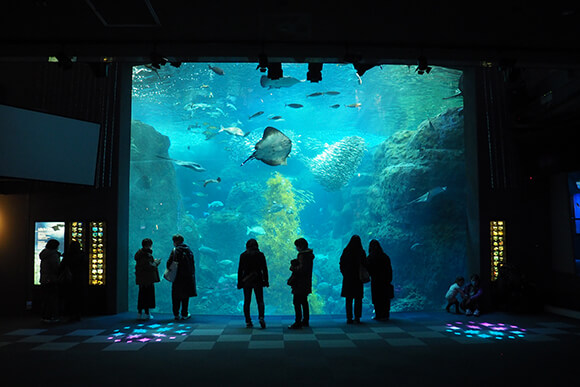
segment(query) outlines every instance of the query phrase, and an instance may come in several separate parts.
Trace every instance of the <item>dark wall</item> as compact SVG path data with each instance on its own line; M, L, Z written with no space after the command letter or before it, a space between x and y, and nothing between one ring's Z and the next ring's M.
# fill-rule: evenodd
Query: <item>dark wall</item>
M65 69L53 63L0 63L0 72L11 75L0 79L0 104L18 107L98 123L102 126L95 186L89 186L0 178L0 263L1 271L0 292L11 295L6 307L0 309L1 314L17 314L25 311L26 301L37 299L38 288L33 285L34 221L54 220L75 221L107 221L107 281L105 286L89 288L90 313L113 313L127 309L126 280L119 285L119 279L126 278L126 268L118 268L118 262L126 262L127 240L120 240L127 232L119 232L119 216L122 222L121 228L126 228L128 207L126 195L120 197L119 192L126 192L128 164L124 166L120 175L119 160L128 149L130 106L130 66L110 65L108 75L95 73L90 65L76 62L71 68ZM120 177L125 183L119 184Z

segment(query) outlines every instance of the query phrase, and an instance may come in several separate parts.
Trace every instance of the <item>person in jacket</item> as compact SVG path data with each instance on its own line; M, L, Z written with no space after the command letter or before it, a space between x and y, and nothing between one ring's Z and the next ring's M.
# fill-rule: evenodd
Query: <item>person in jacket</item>
M190 248L184 242L183 236L177 234L172 237L174 247L167 262L168 269L174 261L177 262L177 271L175 279L172 284L172 307L175 320L188 320L191 316L188 310L189 302L189 298L197 296L195 270L194 256Z
M342 285L341 296L345 298L346 304L346 310L347 324L358 323L359 325L362 314L362 301L364 293L363 284L360 278L360 267L365 264L366 257L366 253L363 248L361 240L358 235L353 235L344 250L340 258L340 271L343 277ZM353 318L353 301L354 303L354 321Z
M480 315L481 305L480 305L483 292L480 283L480 279L477 274L473 274L470 278L470 283L464 288L465 298L462 302L461 306L466 312L466 316L472 315L476 316L476 317Z
M464 278L461 276L457 276L455 281L450 287L445 296L447 303L445 308L447 312L450 312L450 307L455 304L455 310L456 314L461 314L460 305L460 300L456 297L460 296L463 301L466 297L466 296L462 288L464 284Z
M41 262L40 267L40 280L42 305L41 309L42 321L46 323L59 322L58 287L58 281L60 260L61 254L58 250L60 242L55 239L48 240L44 249L40 252L39 257Z
M67 277L71 277L66 281L60 283L60 288L65 304L64 309L69 321L80 321L82 313L84 309L85 296L87 291L88 283L88 262L85 255L81 249L81 244L77 241L72 241L69 245L68 249L64 252L60 267L60 272L67 272Z
M155 297L155 290L154 283L160 282L160 277L158 271L158 267L161 261L160 259L154 259L152 252L152 240L148 238L142 239L142 248L137 251L134 258L136 262L135 271L135 276L136 284L139 286L138 301L137 307L139 320L148 320L154 317L150 314L150 310L156 307Z
M313 250L308 247L308 242L303 238L298 238L294 243L298 253L297 258L292 260L290 268L292 275L289 284L292 289L293 299L293 303L295 311L295 322L287 328L291 329L300 329L303 327L309 327L309 311L308 296L312 291L312 275L314 255Z
M243 289L244 298L243 309L246 325L250 329L253 325L250 314L250 307L252 292L254 292L258 308L259 322L262 329L267 328L264 320L265 308L263 293L263 287L269 287L268 271L265 256L259 249L258 242L253 238L246 241L246 250L240 256L238 270L238 276L237 289Z
M367 258L366 266L371 277L371 292L372 300L375 310L375 319L380 321L389 319L390 315L391 299L393 298L392 285L392 269L390 257L384 252L378 240L372 239L369 245L369 254Z

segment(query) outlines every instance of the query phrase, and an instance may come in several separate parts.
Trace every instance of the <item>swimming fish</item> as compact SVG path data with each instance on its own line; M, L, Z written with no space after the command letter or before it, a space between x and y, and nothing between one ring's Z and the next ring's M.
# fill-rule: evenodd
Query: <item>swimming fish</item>
M172 161L177 165L185 167L193 170L197 172L203 172L207 170L200 165L200 164L193 162L189 161L177 160L161 156L157 156L157 157L165 160Z
M401 206L395 208L399 209L408 205L416 203L425 202L429 202L433 199L432 198L446 191L447 187L446 186L440 187L440 186L432 189L426 192L426 193L411 201Z
M232 127L224 128L222 125L219 131L220 133L225 132L229 134L237 136L244 137L248 134L246 133L244 133L243 130L237 127Z
M274 166L281 165L287 165L287 158L291 151L292 145L292 141L285 135L277 129L269 126L264 131L262 139L255 144L255 151L240 165L242 166L250 160L254 158L263 162L268 165Z
M274 116L269 118L270 120L274 120L276 121L282 119L282 116L276 115L278 116Z
M278 212L284 209L286 207L282 204L274 201L273 200L272 205L268 211L268 213L273 213Z
M464 77L462 73L458 81L458 85L457 89L459 90L459 93L449 97L444 97L443 100L455 98L463 95L463 83Z
M219 67L215 66L208 65L209 69L211 70L218 75L223 75L225 74L224 70Z
M292 103L284 105L292 108L302 108L303 106L302 104Z
M266 233L264 229L260 226L255 226L251 227L251 228L247 226L247 235L251 234L260 235L265 235Z
M218 251L214 249L209 247L202 244L198 249L200 253L202 253L210 255L217 255L218 253Z
M326 95L336 95L340 94L340 92L334 91L328 91L323 93Z
M335 105L332 105L329 107L335 109L340 107L340 104L333 104Z
M214 201L208 204L208 209L213 209L217 208L222 207L224 206L223 202L219 201Z
M263 114L264 112L265 111L260 111L250 116L248 119L249 120L253 118L257 117Z
M221 182L221 178L219 177L216 179L209 179L205 180L203 185L205 188L208 184L213 183L219 183Z
M262 75L260 79L260 85L264 88L277 88L290 87L295 85L295 84L303 82L293 77L283 77L275 80L269 79L266 75Z
M355 103L346 105L344 106L352 108L357 108L361 106L363 104L359 103Z
M321 96L325 93L321 92L317 92L307 95L307 97L312 97Z

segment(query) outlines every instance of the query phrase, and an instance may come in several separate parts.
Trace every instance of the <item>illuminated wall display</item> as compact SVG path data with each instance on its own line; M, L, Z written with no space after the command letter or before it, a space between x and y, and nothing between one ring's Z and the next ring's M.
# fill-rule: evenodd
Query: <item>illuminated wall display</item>
M89 222L89 236L90 240L89 255L90 259L89 270L89 285L105 285L106 277L106 231L105 222L101 221Z
M62 252L65 247L65 221L59 221L57 222L35 222L35 238L34 261L34 285L40 285L40 263L41 263L39 255L41 251L45 248L47 242L51 239L55 239L59 241L59 251Z
M69 232L69 234L68 232L70 242L76 241L80 243L81 250L85 251L85 245L84 241L85 233L85 222L74 221L70 223Z
M501 266L505 263L506 259L505 250L505 221L490 221L490 233L491 255L491 262L492 266L491 275L491 280L493 281L497 280L499 274L499 270Z

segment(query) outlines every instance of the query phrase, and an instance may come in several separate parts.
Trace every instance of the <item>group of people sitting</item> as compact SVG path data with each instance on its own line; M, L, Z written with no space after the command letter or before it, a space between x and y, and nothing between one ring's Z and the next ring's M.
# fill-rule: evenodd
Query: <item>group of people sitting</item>
M483 291L480 284L480 277L476 274L472 274L470 278L470 283L465 286L465 281L462 276L458 276L455 281L450 287L445 297L447 301L446 310L447 312L451 312L450 307L455 305L455 312L458 314L462 314L462 308L467 316L473 315L477 317L481 312L481 302Z

